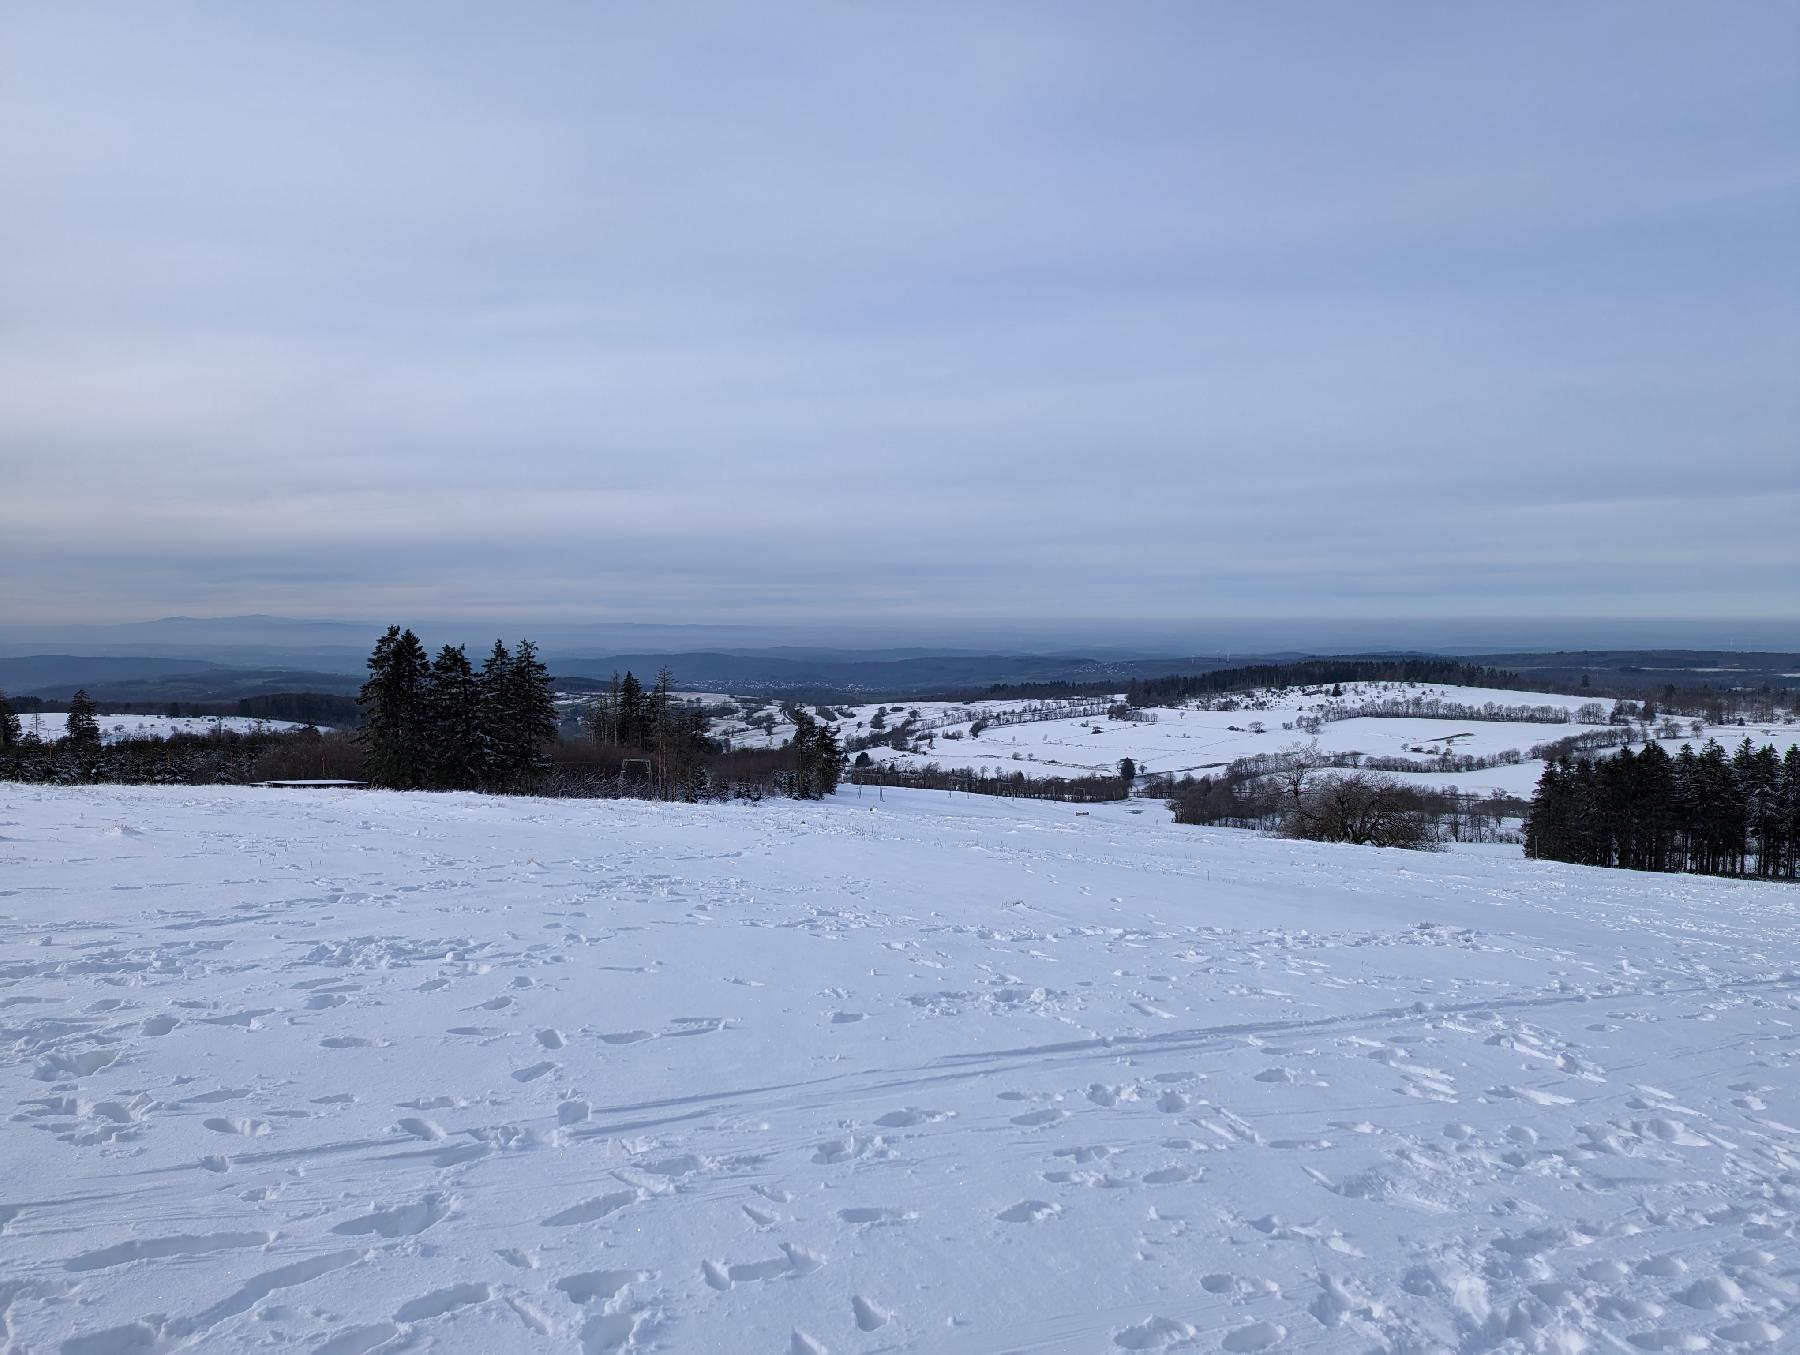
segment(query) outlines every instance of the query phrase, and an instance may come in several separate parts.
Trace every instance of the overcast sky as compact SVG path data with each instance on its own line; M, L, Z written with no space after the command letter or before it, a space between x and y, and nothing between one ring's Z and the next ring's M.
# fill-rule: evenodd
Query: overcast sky
M743 620L1377 615L1794 615L1800 600L1800 5L1616 4L433 4L20 4L7 7L0 62L0 619L128 619L172 613Z

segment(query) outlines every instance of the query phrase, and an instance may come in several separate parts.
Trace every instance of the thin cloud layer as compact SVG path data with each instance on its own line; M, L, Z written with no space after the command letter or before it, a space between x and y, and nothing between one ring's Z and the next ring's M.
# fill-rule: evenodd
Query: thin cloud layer
M1779 7L1591 6L1578 10L1411 6L1289 14L1180 5L484 7L118 6L48 7L12 18L0 63L0 170L12 191L0 224L0 614L15 620L256 611L722 620L1384 615L1784 615L1800 604L1800 113L1792 73L1800 19Z

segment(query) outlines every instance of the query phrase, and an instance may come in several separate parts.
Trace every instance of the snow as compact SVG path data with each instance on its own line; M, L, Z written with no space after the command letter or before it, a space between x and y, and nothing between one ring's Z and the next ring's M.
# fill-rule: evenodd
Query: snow
M1175 826L1151 806L1030 803L890 790L818 803L688 806L357 791L0 786L0 1094L7 1108L0 1168L0 1343L23 1351L1052 1350L1547 1351L1793 1347L1800 1259L1800 891L1779 885L1584 869L1483 852L1412 855Z
M1328 697L1329 687L1232 694L1237 709L1149 708L1150 721L1116 721L1102 715L989 725L977 736L969 732L975 719L1004 717L1036 703L1018 700L877 703L855 707L833 706L841 718L830 721L844 738L867 734L876 712L885 708L890 731L914 711L935 741L916 750L869 749L876 762L918 767L929 764L1038 778L1114 775L1121 759L1129 756L1142 774L1178 776L1220 770L1233 761L1316 742L1322 753L1357 753L1427 762L1442 751L1486 757L1517 751L1520 761L1475 771L1389 773L1415 784L1529 798L1542 774L1543 762L1523 756L1531 747L1598 729L1572 716L1595 698L1549 693L1430 684L1344 683L1341 698ZM1362 717L1328 722L1311 735L1295 723L1328 704L1354 705L1398 698L1433 700L1465 706L1552 707L1570 713L1569 722L1486 721L1426 716ZM1784 748L1797 737L1793 725L1707 726L1695 737L1684 718L1681 737L1657 740L1671 753L1714 737L1730 747L1745 736ZM778 704L767 704L749 717L778 716L772 735L743 720L714 721L711 731L741 747L782 746L792 735Z
M104 742L110 742L129 737L166 738L173 734L209 734L221 727L229 731L243 733L259 731L292 731L305 727L298 723L239 716L205 717L175 717L141 714L111 714L96 717ZM20 716L24 732L33 733L46 742L65 737L67 713L33 712Z

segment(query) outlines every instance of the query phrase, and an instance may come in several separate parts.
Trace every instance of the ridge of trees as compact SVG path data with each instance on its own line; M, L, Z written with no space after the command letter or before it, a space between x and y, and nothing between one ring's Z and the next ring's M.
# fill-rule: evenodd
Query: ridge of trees
M521 641L513 652L498 640L477 673L462 646L444 646L432 660L414 632L394 625L377 642L368 660L369 676L358 697L364 722L356 737L364 752L364 776L372 784L386 789L527 790L548 766L545 746L557 736L557 721L549 675L531 641Z
M51 740L37 740L28 733L9 747L0 732L0 780L43 784L240 785L270 780L357 779L361 771L361 753L349 735L310 728L296 731L247 731L215 730L202 733L176 733L163 737L137 735L92 744L67 737Z
M1606 759L1561 757L1545 766L1532 800L1526 823L1526 854L1535 858L1650 871L1793 879L1800 875L1800 745L1791 745L1783 756L1772 743L1757 747L1747 738L1730 754L1710 738L1698 752L1688 743L1673 757L1655 742L1634 753L1628 746Z
M1452 787L1411 786L1371 772L1379 770L1442 771L1441 765L1377 768L1363 754L1322 752L1316 744L1297 744L1279 751L1236 759L1211 775L1154 778L1143 786L1144 795L1167 801L1177 823L1274 831L1290 837L1368 845L1427 848L1441 841L1495 841L1501 837L1503 820L1523 812L1524 802L1497 793L1481 796Z
M1363 682L1412 682L1484 688L1521 689L1524 683L1516 674L1453 660L1409 657L1386 659L1312 659L1286 663L1260 664L1196 674L1133 680L1127 690L1127 702L1134 706L1167 705L1195 697L1260 688L1279 688Z
M887 787L938 790L1021 799L1036 799L1078 803L1100 803L1129 799L1130 781L1122 776L1028 777L1023 771L1007 772L975 767L945 768L934 762L923 766L875 763L866 752L859 754L848 775L852 786Z

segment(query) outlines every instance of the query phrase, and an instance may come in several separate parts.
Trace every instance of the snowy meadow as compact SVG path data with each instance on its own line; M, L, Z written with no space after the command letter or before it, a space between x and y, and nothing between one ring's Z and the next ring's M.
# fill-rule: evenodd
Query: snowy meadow
M1800 1335L1800 893L1788 886L1566 867L1487 852L1416 854L1311 844L1173 825L1159 812L847 788L827 801L704 806L418 794L0 786L0 1079L0 1344L21 1351L874 1351L1153 1350L1446 1352L1791 1348Z

